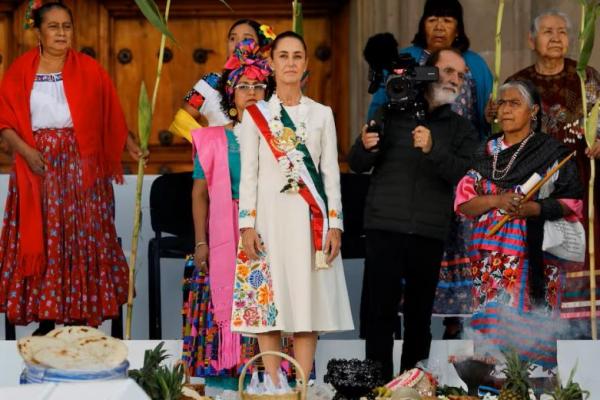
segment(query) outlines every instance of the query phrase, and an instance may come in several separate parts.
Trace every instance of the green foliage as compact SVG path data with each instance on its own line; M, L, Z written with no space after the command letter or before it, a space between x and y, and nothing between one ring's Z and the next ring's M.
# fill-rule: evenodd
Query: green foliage
M598 123L599 119L600 107L600 100L598 100L589 113L588 117L586 121L585 132L585 137L587 145L591 148L594 144L597 136Z
M218 0L228 8L231 10L229 11L234 11L232 7L224 0Z
M141 82L140 92L138 100L138 132L140 141L140 145L142 150L146 150L148 145L149 138L151 130L152 116L152 111L148 94L144 81Z
M292 28L293 32L297 33L298 35L303 36L303 15L302 4L298 0L294 0L292 4L293 8L293 17Z
M585 89L586 75L586 71L593 49L595 37L595 27L597 18L600 17L600 2L597 0L580 0L582 11L582 19L580 37L580 45L581 49L579 59L577 65L577 73L581 81L582 89L582 100L584 113L587 113L586 94ZM598 121L598 101L588 115L584 115L584 125L586 142L589 147L592 147L595 141Z
M469 394L461 387L456 387L444 385L437 388L436 393L439 396L466 396Z
M142 368L138 370L130 370L129 375L148 395L153 400L176 400L180 399L182 391L184 375L184 368L181 363L172 369L164 365L160 365L168 356L163 348L165 342L160 342L154 349L145 351L144 358L144 362Z
M554 391L548 394L555 400L584 400L588 398L590 394L587 390L582 390L578 383L573 382L573 380L577 365L571 371L568 381L564 387L561 384L560 380L557 376L557 385Z
M166 21L154 0L135 0L138 7L143 14L150 23L157 28L160 32L166 36L174 42L176 42L174 37L168 29Z
M506 380L503 386L502 390L512 392L519 396L519 398L529 398L528 393L530 386L529 373L532 367L531 362L526 359L521 359L520 355L513 349L513 350L502 351L506 361L505 367L502 371L506 377Z

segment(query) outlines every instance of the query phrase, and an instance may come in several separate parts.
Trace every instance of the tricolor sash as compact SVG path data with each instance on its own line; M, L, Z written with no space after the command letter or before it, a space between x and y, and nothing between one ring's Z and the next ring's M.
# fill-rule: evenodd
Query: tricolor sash
M297 173L299 178L297 184L298 192L309 206L312 238L315 251L315 269L321 269L331 267L326 262L324 247L329 226L328 221L327 200L322 179L305 144L298 142L290 148L285 148L279 144L280 140L272 131L268 122L271 118L267 103L262 101L246 108L269 147L279 166L290 165L286 168L293 168ZM281 121L284 127L296 132L296 127L282 105L281 110ZM288 191L291 182L287 182L282 191Z

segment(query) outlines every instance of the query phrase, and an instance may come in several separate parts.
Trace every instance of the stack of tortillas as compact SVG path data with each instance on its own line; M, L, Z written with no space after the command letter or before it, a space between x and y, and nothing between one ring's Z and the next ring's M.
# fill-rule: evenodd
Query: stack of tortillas
M66 370L93 371L111 369L119 365L126 360L128 352L127 346L120 340L107 336L102 332L94 328L81 326L68 326L51 331L45 336L33 336L20 339L17 343L18 351L26 362L30 364L44 366L50 368Z

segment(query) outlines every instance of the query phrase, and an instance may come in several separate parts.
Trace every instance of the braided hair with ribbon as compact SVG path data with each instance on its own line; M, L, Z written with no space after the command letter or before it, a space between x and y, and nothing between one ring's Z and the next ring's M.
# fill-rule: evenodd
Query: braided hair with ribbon
M225 64L219 86L219 91L222 97L221 104L223 111L232 117L231 110L235 110L235 100L234 102L235 87L243 75L252 80L266 83L268 86L265 94L265 98L269 98L272 92L272 86L268 79L272 71L267 59L263 55L263 49L252 39L245 39L238 44L233 53Z

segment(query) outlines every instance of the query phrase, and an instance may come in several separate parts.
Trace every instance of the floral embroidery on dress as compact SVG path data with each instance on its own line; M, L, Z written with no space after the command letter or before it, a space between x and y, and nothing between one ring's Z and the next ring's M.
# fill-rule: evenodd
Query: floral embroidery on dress
M240 240L236 265L232 318L232 324L236 329L244 326L252 328L269 327L275 326L278 313L274 300L274 296L273 285L268 263L264 254L257 260L250 260L244 251Z
M495 251L487 252L487 256L476 261L472 264L472 268L474 300L476 308L481 306L491 301L498 301L504 304L517 305L520 286L521 275L523 269L521 265L523 260L519 256L508 255Z
M296 125L291 119L280 102L270 103L270 110L272 117L269 121L269 128L273 136L273 145L285 155L278 158L278 164L285 178L286 183L280 192L285 193L298 193L300 189L306 185L300 175L300 170L304 164L304 153L298 150L298 146L304 146L307 138L306 124L307 108L301 98L300 107L300 120Z
M60 73L40 74L36 74L35 78L35 82L58 82L63 80L62 75L62 73L58 72Z
M340 210L330 209L328 214L329 216L329 218L336 218L342 220L343 220L343 212Z
M242 218L250 217L255 218L256 216L256 210L254 209L248 210L250 209L240 209L239 212L239 217Z

